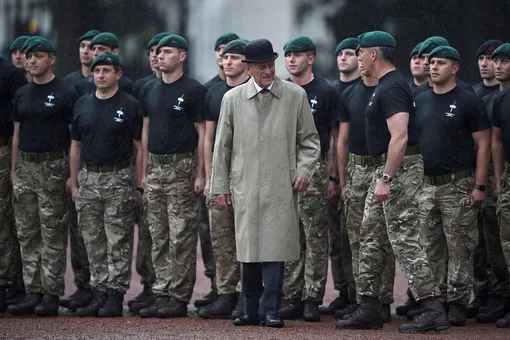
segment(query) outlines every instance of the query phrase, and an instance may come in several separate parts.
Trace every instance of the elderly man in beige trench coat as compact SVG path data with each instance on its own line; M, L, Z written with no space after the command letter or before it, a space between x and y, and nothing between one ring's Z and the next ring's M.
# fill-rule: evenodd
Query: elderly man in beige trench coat
M252 79L230 91L224 96L217 128L210 189L211 193L216 195L219 206L226 209L228 204L232 204L234 209L236 236L237 258L243 265L243 284L244 316L234 320L234 325L262 325L279 328L284 325L278 314L283 277L283 262L299 259L299 239L297 193L306 191L320 154L320 142L305 92L301 87L275 77L274 61L278 56L270 42L264 38L250 42L245 48L245 60Z

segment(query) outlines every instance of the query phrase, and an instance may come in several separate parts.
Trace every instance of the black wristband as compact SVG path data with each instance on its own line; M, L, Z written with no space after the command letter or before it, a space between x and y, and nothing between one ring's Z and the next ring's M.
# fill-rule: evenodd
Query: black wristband
M330 175L329 180L337 184L339 184L340 183L339 176L331 176Z
M143 194L144 193L144 189L140 187L137 187L136 190Z

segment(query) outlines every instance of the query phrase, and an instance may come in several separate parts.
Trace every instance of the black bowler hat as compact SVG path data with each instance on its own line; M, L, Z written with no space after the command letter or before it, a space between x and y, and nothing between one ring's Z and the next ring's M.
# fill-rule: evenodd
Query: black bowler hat
M244 48L244 52L245 58L242 62L249 63L261 63L270 61L274 60L278 58L278 53L274 52L273 47L270 41L266 39L257 39L249 42Z

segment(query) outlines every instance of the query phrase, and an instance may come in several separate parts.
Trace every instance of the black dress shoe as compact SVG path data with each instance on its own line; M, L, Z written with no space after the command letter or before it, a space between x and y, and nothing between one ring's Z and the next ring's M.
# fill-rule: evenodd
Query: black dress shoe
M259 319L259 315L257 314L247 314L243 316L232 321L235 326L242 326L259 325L260 320Z
M271 314L267 315L260 321L260 324L263 326L278 328L284 327L284 323L282 319L279 316L275 315L269 315Z

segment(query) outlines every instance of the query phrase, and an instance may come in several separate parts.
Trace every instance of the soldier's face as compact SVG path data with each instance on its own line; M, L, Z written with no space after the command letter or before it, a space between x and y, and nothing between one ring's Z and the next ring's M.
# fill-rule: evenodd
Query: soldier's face
M227 53L223 57L223 63L222 61L224 71L226 76L232 78L238 77L246 71L247 65L241 61L246 57L240 54Z
M157 45L154 45L150 48L149 53L149 60L151 69L154 73L154 71L159 69L158 60L158 56L156 52Z
M495 74L496 79L500 82L506 82L510 81L510 59L501 59L499 58L494 60Z
M95 58L104 52L108 52L116 53L119 51L115 52L111 47L103 45L97 44L92 47L93 53L93 57Z
M313 65L314 60L316 56L309 55L305 52L289 52L285 54L285 59L286 67L289 73L294 76L299 76L305 73L309 66Z
M340 51L338 55L337 56L337 63L339 71L345 73L350 73L358 69L358 59L356 55L356 53L354 49L345 49L341 51Z
M47 52L35 52L33 53L27 53L26 58L28 66L28 71L31 75L36 77L43 75L49 71L56 60L55 56L50 57Z
M11 56L12 64L17 68L23 69L25 64L25 56L21 50L17 49L11 52Z
M367 76L371 76L372 74L373 69L374 65L374 58L373 54L376 52L372 52L367 48L360 48L357 56L359 64L358 65L364 69L364 74Z
M431 79L434 84L438 84L440 85L445 83L453 76L457 73L458 69L458 65L451 60L446 58L438 58L434 57L430 62L430 75Z
M423 77L427 75L424 70L423 64L423 60L419 58L417 54L416 54L411 57L410 63L410 67L411 73L414 77L418 78Z
M495 75L494 70L494 63L491 55L481 55L478 59L478 65L480 73L481 78L484 79L494 79Z
M218 46L215 51L217 65L219 65L217 66L223 69L223 56L222 58L223 51L224 47L225 49L226 44L222 44Z
M122 73L121 71L115 72L114 66L110 65L99 65L95 66L93 71L94 83L97 89L109 89L113 87L117 83L121 77Z
M158 63L160 71L164 73L170 73L174 71L179 68L187 57L187 53L174 47L167 47L165 46L160 48L158 56Z
M259 63L248 63L248 70L250 74L254 79L255 81L260 87L265 88L269 86L273 82L275 74L275 64L274 60L269 62Z
M430 73L430 66L428 56L430 54L422 54L419 58L422 60L423 70L426 75L429 75Z
M90 49L90 40L84 40L80 42L79 51L79 56L81 64L88 66L90 66L94 58L92 51Z

